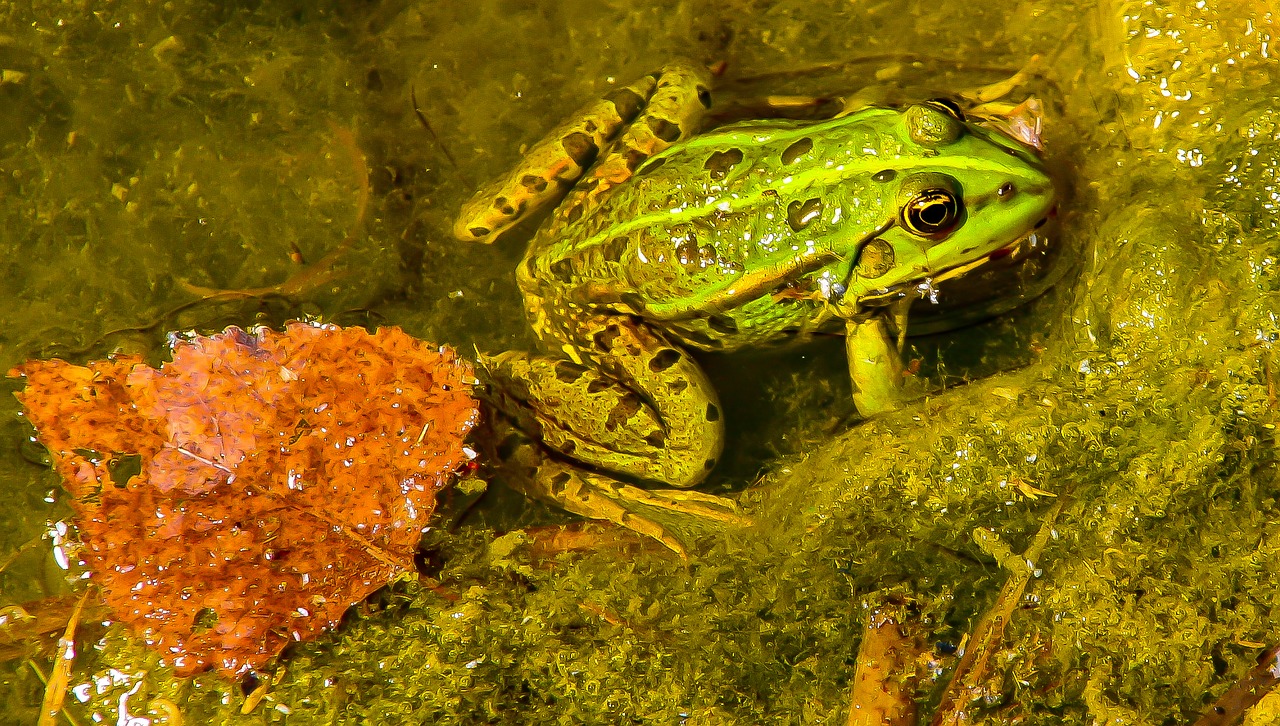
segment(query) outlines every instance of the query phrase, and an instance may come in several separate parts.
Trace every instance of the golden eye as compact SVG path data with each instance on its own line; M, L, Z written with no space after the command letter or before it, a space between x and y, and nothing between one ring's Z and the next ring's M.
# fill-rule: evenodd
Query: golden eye
M962 216L962 203L951 191L940 188L930 188L921 191L911 198L901 209L901 220L904 227L913 233L922 236L934 236L950 232L958 225Z

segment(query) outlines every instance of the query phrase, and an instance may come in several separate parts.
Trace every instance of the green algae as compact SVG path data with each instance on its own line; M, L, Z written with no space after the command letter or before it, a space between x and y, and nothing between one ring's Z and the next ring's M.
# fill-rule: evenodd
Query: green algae
M1277 565L1276 342L1280 337L1280 130L1265 8L1248 4L1207 10L1191 2L935 4L783 2L770 5L677 3L416 4L395 3L197 6L41 4L5 9L0 65L26 77L0 86L17 111L0 126L0 248L7 271L0 284L0 365L50 353L89 359L122 347L157 354L165 332L322 314L342 322L393 321L428 339L492 349L528 343L510 275L517 249L460 247L446 238L451 209L542 131L583 101L681 54L729 61L731 79L770 74L778 92L842 92L877 75L935 91L999 73L952 76L942 58L995 69L1019 68L1032 53L1045 54L1048 156L1069 189L1060 224L1078 268L1048 296L998 322L953 334L939 346L941 367L973 379L896 414L849 427L838 345L756 361L780 369L763 379L732 380L733 360L708 366L738 398L725 413L757 417L738 426L723 487L741 489L764 459L773 464L765 481L741 496L758 527L705 538L688 564L658 554L562 556L550 566L531 557L528 538L467 525L426 538L447 597L415 583L397 583L352 611L337 632L287 652L258 708L241 715L247 687L210 675L178 681L121 629L85 627L70 705L78 717L162 716L166 703L180 706L188 723L700 723L843 722L866 612L887 602L905 602L940 664L996 600L1010 555L973 537L979 528L1020 553L1055 506L1062 510L971 718L980 723L1177 723L1191 721L1250 668L1273 630ZM2 457L4 552L15 550L66 512L43 498L57 483L16 455ZM353 227L361 231L334 279L294 297L194 303L177 278L210 287L259 287L293 274L290 241L311 261L342 244ZM6 603L34 599L66 588L44 552L29 551L0 581ZM0 671L10 720L31 721L41 690L31 670L14 661ZM351 130L371 172L371 207L358 225L356 160L335 129ZM520 516L488 515L507 528L554 517L533 507ZM407 108L410 85L437 137L433 142ZM926 709L940 697L939 683L921 683ZM839 62L872 56L859 78ZM25 435L11 417L3 430L12 442Z

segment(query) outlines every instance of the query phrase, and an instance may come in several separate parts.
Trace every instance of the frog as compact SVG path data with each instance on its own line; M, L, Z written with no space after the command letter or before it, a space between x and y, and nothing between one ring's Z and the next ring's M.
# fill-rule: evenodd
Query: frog
M900 408L906 399L901 349L909 305L934 283L963 274L1011 250L1046 221L1054 209L1055 187L1036 148L968 117L955 101L934 98L898 107L860 106L821 120L752 119L706 129L699 127L711 106L711 73L699 64L677 61L589 104L535 143L513 169L477 191L456 216L453 233L460 241L489 243L544 212L516 270L515 279L540 350L503 352L481 358L504 410L537 443L522 490L582 516L614 522L683 553L685 540L670 523L673 514L719 525L748 522L732 499L696 491L724 453L724 423L720 401L693 351L729 352L843 331L855 406L866 417Z

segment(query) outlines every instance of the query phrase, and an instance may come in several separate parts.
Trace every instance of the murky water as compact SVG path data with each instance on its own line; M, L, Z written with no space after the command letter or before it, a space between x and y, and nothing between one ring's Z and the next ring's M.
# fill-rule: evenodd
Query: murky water
M740 490L767 464L768 479L743 500L760 527L710 540L691 562L603 553L536 568L520 534L500 540L477 526L429 539L457 601L400 585L331 636L288 653L265 700L242 716L243 687L211 675L179 682L119 629L85 625L68 703L76 718L165 722L228 722L844 722L867 613L896 607L927 666L917 683L925 714L935 708L962 643L1012 579L1037 530L1048 534L1000 638L978 646L990 662L971 694L981 723L1190 722L1244 675L1274 638L1277 505L1275 344L1280 333L1280 132L1271 10L1265 3L807 2L772 3L424 3L192 5L46 3L0 10L0 367L51 355L79 362L122 350L162 359L168 330L215 330L317 314L340 324L396 324L423 338L491 351L531 343L511 275L518 246L460 246L447 234L456 205L574 107L677 56L727 64L720 98L849 93L872 84L919 96L996 81L1042 56L1030 90L1046 101L1046 156L1069 190L1057 233L1076 266L1050 294L995 323L922 341L916 351L939 376L975 378L899 413L851 428L840 344L706 361L726 403L732 456L715 486ZM45 536L70 511L10 398L1 402L0 597L7 606L72 593ZM42 694L49 652L21 642L1 669L3 721L33 722ZM539 509L503 524L558 520ZM413 114L410 89L432 133Z

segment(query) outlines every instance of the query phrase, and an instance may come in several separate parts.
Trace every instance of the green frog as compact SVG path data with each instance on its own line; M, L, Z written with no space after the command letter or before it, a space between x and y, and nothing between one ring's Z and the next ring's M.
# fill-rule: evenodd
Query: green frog
M717 394L689 350L728 351L844 329L855 404L864 416L900 406L904 374L900 351L906 309L924 288L1002 255L1044 221L1054 205L1054 188L1036 152L1027 145L969 120L951 101L930 101L899 108L860 108L823 121L758 120L699 130L710 101L710 75L701 67L677 62L586 107L534 145L514 170L482 189L463 207L453 231L460 240L488 242L545 208L556 206L535 235L515 274L533 328L546 350L542 353L509 352L483 359L509 411L540 441L546 453L531 460L527 491L587 517L611 520L683 552L666 512L723 522L743 521L731 501L688 489L703 481L722 454L724 425Z

